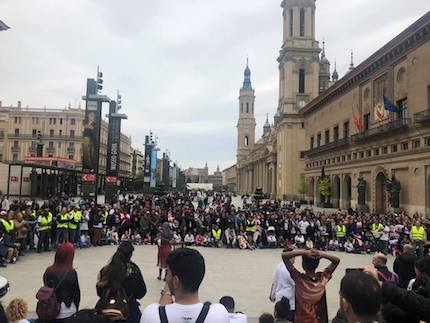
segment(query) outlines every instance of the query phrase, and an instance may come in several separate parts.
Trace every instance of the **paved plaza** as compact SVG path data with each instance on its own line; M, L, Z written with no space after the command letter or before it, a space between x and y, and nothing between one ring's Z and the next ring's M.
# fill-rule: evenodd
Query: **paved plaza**
M207 267L206 274L201 290L201 299L216 302L224 295L231 295L237 300L237 310L242 311L250 317L257 317L264 312L272 312L274 306L268 299L275 267L280 261L281 249L261 250L250 251L231 249L199 248L200 252L204 255ZM4 300L5 305L14 297L22 297L29 303L30 309L35 309L36 302L35 295L42 282L42 275L47 266L53 262L54 253L45 253L43 254L32 254L22 258L16 264L0 270L0 275L5 276L10 282L10 291ZM77 250L74 264L78 272L81 294L81 309L94 306L98 299L95 288L98 272L102 266L106 264L116 249L114 246L107 246L81 250ZM133 258L141 269L148 289L148 293L141 302L143 307L158 300L160 290L164 284L156 279L157 273L156 262L157 248L153 246L137 246ZM334 316L338 308L338 289L346 268L352 268L371 263L371 256L365 255L354 255L342 253L335 253L341 258L341 262L332 280L328 286L328 306L330 319ZM393 260L390 256L389 266L391 269ZM301 261L297 261L296 265L301 268Z

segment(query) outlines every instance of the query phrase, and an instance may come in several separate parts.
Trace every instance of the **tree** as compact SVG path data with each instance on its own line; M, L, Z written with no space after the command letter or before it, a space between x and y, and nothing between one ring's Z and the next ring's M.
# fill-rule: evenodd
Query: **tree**
M324 167L322 167L321 174L318 184L321 197L321 202L324 203L325 203L327 199L331 194L330 187L331 189L331 183L330 178L325 175L325 171Z
M298 192L302 195L302 199L304 199L304 196L307 192L307 184L305 178L306 177L302 174L300 177L299 182Z

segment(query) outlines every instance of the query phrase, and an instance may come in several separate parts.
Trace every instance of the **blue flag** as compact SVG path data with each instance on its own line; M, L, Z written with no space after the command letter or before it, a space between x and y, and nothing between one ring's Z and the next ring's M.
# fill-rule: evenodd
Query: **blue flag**
M387 111L394 112L399 112L399 108L385 96L383 97L384 103L384 107Z

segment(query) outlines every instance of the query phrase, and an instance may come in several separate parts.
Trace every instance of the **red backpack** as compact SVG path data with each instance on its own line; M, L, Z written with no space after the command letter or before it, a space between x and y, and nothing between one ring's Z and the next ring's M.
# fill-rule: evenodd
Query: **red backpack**
M53 288L46 286L42 286L38 291L36 295L37 300L38 300L37 304L36 311L40 320L55 320L59 314L61 309L61 305L58 301L55 292L61 284L67 275L66 272L57 285Z

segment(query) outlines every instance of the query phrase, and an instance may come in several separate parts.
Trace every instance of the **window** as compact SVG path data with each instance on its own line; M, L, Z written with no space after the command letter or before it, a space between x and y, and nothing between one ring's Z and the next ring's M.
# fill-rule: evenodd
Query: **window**
M363 120L363 124L364 130L368 130L370 126L370 113L366 114L365 113Z
M300 159L304 159L305 157L304 153L302 150L300 153Z
M351 159L351 154L348 154L347 156L347 160L350 161Z
M336 159L336 162L340 162L340 157L339 155Z
M62 130L60 128L59 133L59 135L62 136Z
M331 131L327 130L325 132L325 144L328 144L330 141L330 132Z
M304 94L305 92L305 71L302 67L300 70L299 68L299 92L300 94Z
M0 130L0 140L4 139L4 130Z
M339 139L339 128L340 127L336 126L334 128L333 138L336 143Z
M409 143L408 142L404 142L403 144L402 142L402 150L405 151L409 149Z
M70 121L71 125L75 125L76 123L76 119L72 118Z
M420 148L420 139L416 139L418 140L414 140L413 143L413 148L415 149Z
M384 154L387 154L388 152L388 146L384 146L382 149L382 153Z
M3 154L0 154L0 162L3 162Z
M51 126L52 122L52 118L49 118L49 123Z
M19 142L18 141L14 141L13 147L15 148L19 148Z
M244 145L247 146L249 145L249 140L248 136L245 136L244 141Z
M54 144L51 140L48 144L48 148L54 148Z
M18 161L18 154L14 153L12 159L14 161Z
M52 158L54 156L51 154L47 154L49 155L47 156Z
M345 121L347 122L344 122L344 128L343 126L344 135L344 139L350 138L349 137L349 121Z
M353 154L353 158L354 160L357 159L357 154L355 151Z
M74 155L69 155L68 158L70 159L74 159Z
M425 140L425 144L426 146L430 146L430 137L426 137Z
M371 157L371 150L370 149L366 151L366 157Z
M290 9L289 14L289 24L290 22L289 29L289 34L291 38L293 35L293 9Z
M342 156L342 161L344 162L346 159L345 155Z
M74 130L70 130L70 137L73 138L75 137L75 131Z
M302 8L300 10L300 37L304 37L305 35L305 10L306 9Z
M74 142L70 142L69 144L69 148L74 148L75 146Z
M14 131L15 136L19 136L19 131L20 133L19 128L16 128Z
M305 123L303 121L301 124L301 128L304 129L305 127Z
M53 123L55 126L56 122L56 118L53 118Z
M33 129L32 132L32 136L33 138L37 137L37 129Z
M360 158L364 158L364 152L362 151L360 153L359 152Z
M249 104L247 101L246 106L246 113L249 113Z
M314 147L314 136L311 136L310 141L310 149L313 149Z
M379 152L380 152L379 148L375 148L377 149L374 149L374 156L379 156Z
M63 119L61 117L59 120L59 124L62 125L63 123Z
M397 144L393 144L392 146L391 144L391 151L392 153L396 153L398 151L398 147Z
M317 134L317 147L320 147L321 143L321 133Z
M54 135L54 131L52 128L50 131L50 137L53 137Z
M399 114L399 119L404 119L408 118L408 107L407 98L404 98L404 99L397 101L397 106L399 109L398 116Z
M18 123L18 117L15 116L14 118L14 122L15 124Z
M243 113L243 101L241 104L241 113Z

